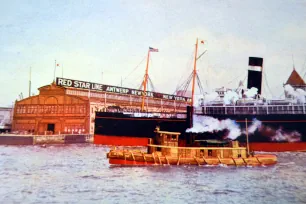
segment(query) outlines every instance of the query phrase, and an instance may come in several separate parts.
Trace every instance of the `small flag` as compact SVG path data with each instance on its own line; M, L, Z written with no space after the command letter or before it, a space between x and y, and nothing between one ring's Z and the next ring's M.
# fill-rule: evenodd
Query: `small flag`
M159 50L151 47L149 47L149 51L152 52L159 52Z

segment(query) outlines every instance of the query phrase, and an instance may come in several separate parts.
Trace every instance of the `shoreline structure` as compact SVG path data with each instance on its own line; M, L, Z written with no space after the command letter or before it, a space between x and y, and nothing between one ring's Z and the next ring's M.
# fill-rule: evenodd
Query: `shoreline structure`
M56 144L66 144L89 143L93 144L93 135L89 134L65 134L45 135L41 135L21 134L23 135L15 134L0 134L0 145L35 145Z

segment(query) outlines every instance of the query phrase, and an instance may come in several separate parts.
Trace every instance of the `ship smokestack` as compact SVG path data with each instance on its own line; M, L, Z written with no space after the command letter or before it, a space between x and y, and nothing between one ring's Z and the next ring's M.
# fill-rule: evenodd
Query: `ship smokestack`
M253 87L257 88L258 90L258 94L262 95L261 94L262 89L262 78L263 62L263 58L255 57L249 57L249 61L248 76L247 88L249 89Z

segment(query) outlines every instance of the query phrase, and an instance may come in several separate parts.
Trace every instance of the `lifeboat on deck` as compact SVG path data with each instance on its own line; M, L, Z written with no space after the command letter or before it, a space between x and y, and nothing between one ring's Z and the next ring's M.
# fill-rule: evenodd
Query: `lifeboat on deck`
M129 165L202 165L221 165L244 166L260 166L273 165L277 163L277 157L272 154L249 154L247 147L239 147L238 141L232 141L230 145L226 147L178 147L178 138L181 133L162 131L157 130L157 139L155 139L156 145L151 138L149 141L147 152L143 152L138 150L123 150L112 149L106 154L110 164Z

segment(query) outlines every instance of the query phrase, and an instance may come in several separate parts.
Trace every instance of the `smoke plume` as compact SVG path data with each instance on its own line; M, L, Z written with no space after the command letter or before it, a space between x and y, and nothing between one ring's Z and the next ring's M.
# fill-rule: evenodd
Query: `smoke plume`
M254 98L257 93L258 93L258 89L254 87L252 87L252 88L247 90L244 94L245 94L247 98Z
M278 128L280 129L276 130L276 134L275 135L271 137L271 141L286 142L296 142L301 141L301 134L296 131L288 132L283 131L282 128Z
M297 103L304 103L306 102L305 95L306 97L306 92L304 90L300 89L293 90L295 89L290 85L288 84L284 86L285 91L287 95L287 96L291 97L296 100Z
M233 91L230 91L232 90L226 92L223 99L224 100L224 104L228 105L231 104L235 104L237 100L241 99L243 97L241 93L242 93L242 89L239 91L239 95L237 92ZM254 98L257 93L258 93L258 89L254 87L250 88L252 89L248 89L244 92L244 96L248 98Z
M206 116L200 116L197 115L193 116L193 127L186 130L186 132L199 133L209 132L220 131L225 129L229 130L229 135L228 133L227 137L233 140L237 138L237 137L241 135L241 131L239 125L233 120L228 119L224 120L219 120L212 117Z
M305 103L306 101L305 99L306 93L304 90L300 89L296 89L297 97L297 102L300 103Z
M239 96L236 92L232 91L227 91L225 94L223 99L224 103L224 104L228 105L231 104L235 104L236 102L239 98Z
M254 118L252 123L248 128L248 133L250 134L254 134L254 133L257 129L261 128L262 124L262 122L258 120L255 118L255 120Z
M218 99L219 95L217 92L213 92L211 93L205 94L203 99L203 103L206 104L217 99Z
M187 133L212 133L225 130L228 130L228 135L223 135L229 139L234 140L243 134L247 134L245 129L241 130L240 126L233 120L227 119L223 120L219 120L210 116L206 116L194 115L193 118L193 127L186 130ZM248 133L254 137L258 137L257 133L258 134L267 138L271 141L284 142L296 142L301 140L301 134L296 131L289 132L284 130L280 128L276 130L268 126L263 125L261 121L260 121L255 118L250 126L248 126Z

